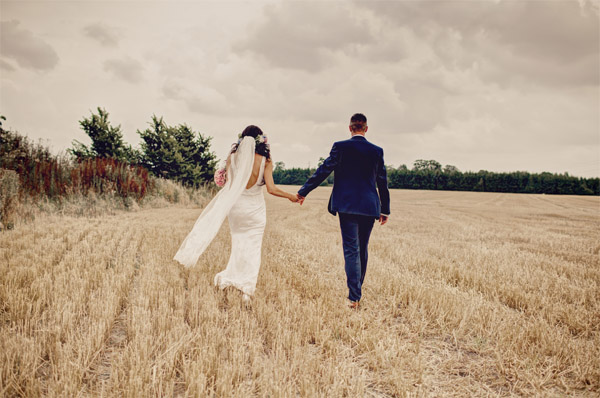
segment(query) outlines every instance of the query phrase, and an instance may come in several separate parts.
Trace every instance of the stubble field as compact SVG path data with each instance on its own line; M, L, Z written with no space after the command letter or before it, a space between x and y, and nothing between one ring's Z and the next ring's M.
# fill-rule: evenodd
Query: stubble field
M325 211L330 188L318 188L301 207L267 195L268 220L263 245L263 260L256 295L247 307L236 290L215 290L211 280L227 263L230 244L227 223L195 267L187 270L171 259L201 210L175 207L126 212L99 218L44 217L0 235L0 396L105 397L173 396L368 397L436 396L597 396L600 390L600 198L459 192L392 191L392 217L387 226L374 226L361 310L355 312L345 307L346 288L338 220Z

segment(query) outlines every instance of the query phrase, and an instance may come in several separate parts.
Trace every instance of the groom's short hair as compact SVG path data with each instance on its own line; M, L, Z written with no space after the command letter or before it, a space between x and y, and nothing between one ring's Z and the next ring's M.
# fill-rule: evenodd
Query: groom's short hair
M361 113L356 113L351 117L350 122L350 127L353 132L361 131L364 130L367 125L367 119L365 115Z

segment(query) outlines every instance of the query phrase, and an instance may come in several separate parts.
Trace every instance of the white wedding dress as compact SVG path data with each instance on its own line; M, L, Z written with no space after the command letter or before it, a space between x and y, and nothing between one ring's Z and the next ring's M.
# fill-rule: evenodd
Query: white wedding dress
M245 189L253 169L255 142L253 137L244 137L236 152L231 155L231 161L227 173L227 181L225 185L206 207L198 218L190 232L184 240L173 258L187 267L192 267L216 235L227 215L232 237L231 254L226 268L215 276L214 283L221 288L233 286L242 291L245 299L254 294L261 262L262 239L266 223L266 208L261 184L264 179L265 158L262 159L258 178L255 186Z
M233 286L250 296L254 294L261 263L261 251L263 235L266 223L266 208L263 194L262 183L264 174L265 158L263 157L257 182L254 186L243 191L239 198L229 212L228 217L232 240L231 254L226 268L215 276L214 283L221 288Z

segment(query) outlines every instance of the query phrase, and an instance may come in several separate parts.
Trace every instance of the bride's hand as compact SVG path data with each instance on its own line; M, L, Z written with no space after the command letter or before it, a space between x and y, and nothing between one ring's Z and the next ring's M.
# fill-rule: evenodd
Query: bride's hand
M299 198L295 195L290 195L288 198L291 202L295 203L299 202Z

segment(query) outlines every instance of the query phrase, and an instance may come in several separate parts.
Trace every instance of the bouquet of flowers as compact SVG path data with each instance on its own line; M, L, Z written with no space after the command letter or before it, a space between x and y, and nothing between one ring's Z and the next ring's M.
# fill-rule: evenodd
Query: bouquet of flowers
M214 177L214 181L217 186L222 187L224 186L227 180L227 171L225 167L222 167L215 172Z

